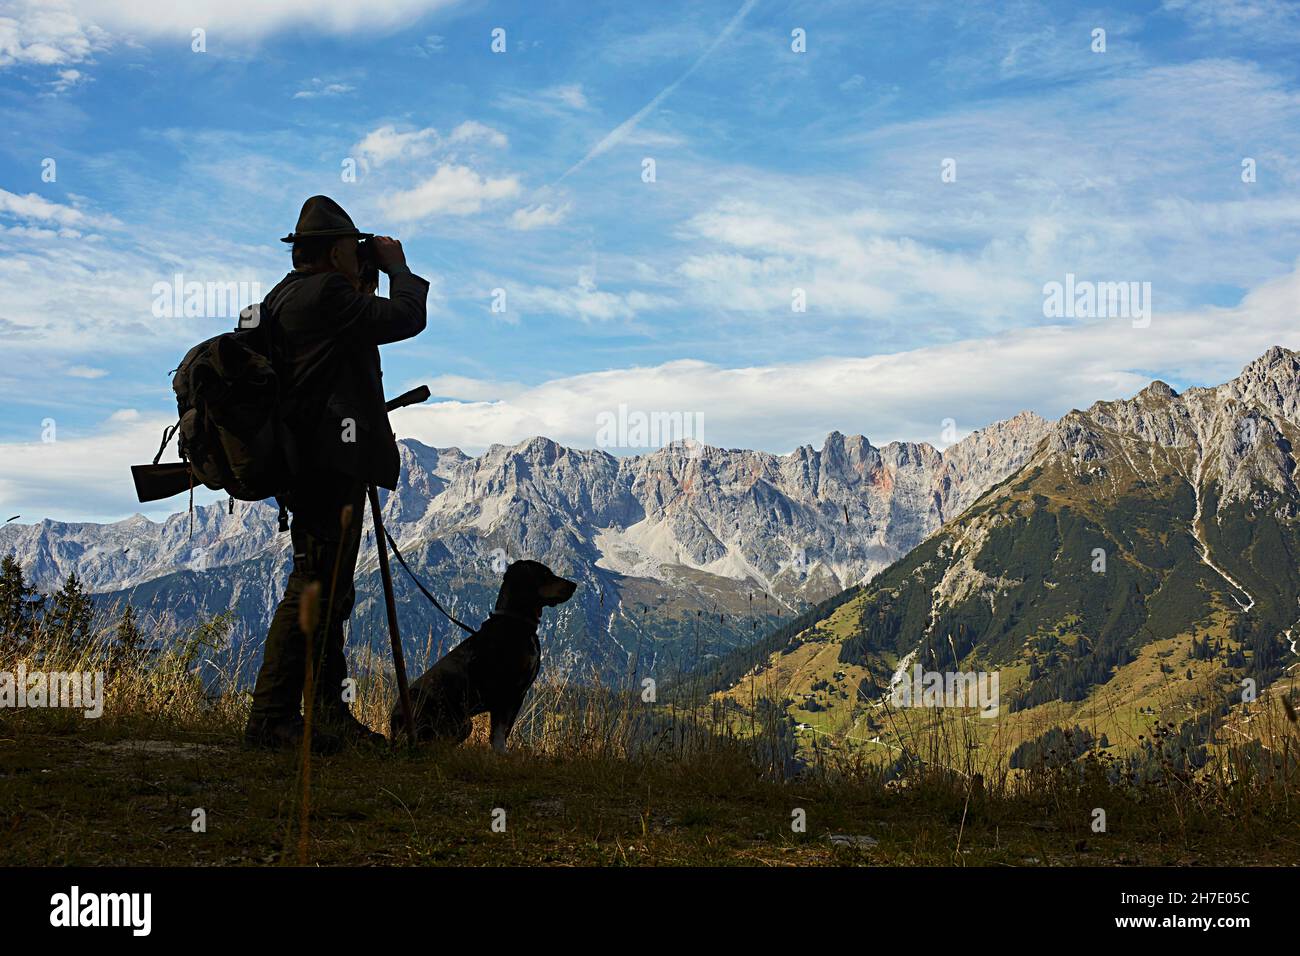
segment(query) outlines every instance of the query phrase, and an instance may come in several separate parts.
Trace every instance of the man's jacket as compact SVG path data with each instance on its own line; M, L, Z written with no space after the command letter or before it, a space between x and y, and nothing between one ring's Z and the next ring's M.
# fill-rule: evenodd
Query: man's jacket
M378 346L412 337L425 329L428 282L404 269L390 274L390 298L359 294L342 274L291 272L265 296L264 305L276 327L279 356L277 372L281 378L285 420L294 442L295 484L312 481L312 475L327 471L339 472L391 490L396 487L400 468L399 454L385 408Z

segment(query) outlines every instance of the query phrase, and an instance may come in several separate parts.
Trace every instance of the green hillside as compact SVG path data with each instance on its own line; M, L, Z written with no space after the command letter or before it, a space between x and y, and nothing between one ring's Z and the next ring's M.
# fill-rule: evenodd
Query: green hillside
M879 761L926 759L965 768L1050 759L1067 731L1078 753L1101 750L1135 773L1156 755L1192 770L1212 765L1219 746L1229 736L1257 739L1265 755L1273 752L1288 726L1280 711L1297 659L1289 634L1300 616L1300 525L1290 449L1300 436L1295 425L1270 410L1231 401L1210 405L1211 390L1180 398L1165 386L1153 386L1128 403L1104 403L1066 417L1026 466L824 618L811 624L718 694L743 710L747 702L767 697L785 711L805 756L830 750ZM999 708L994 718L965 707L900 706L888 692L901 664L927 672L997 674ZM1241 447L1232 425L1246 416L1255 423L1252 447ZM1186 442L1177 430L1198 415L1197 443ZM1142 431L1161 432L1162 442L1143 437Z

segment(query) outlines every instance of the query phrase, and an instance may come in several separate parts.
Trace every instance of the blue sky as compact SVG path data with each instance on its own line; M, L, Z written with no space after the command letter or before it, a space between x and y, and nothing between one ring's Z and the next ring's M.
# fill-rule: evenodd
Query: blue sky
M785 452L834 430L941 444L946 418L962 434L1027 407L1047 416L1134 392L1154 376L1180 387L1224 381L1272 343L1295 347L1300 161L1299 14L1295 5L1251 0L1113 5L733 2L500 4L433 0L190 3L0 2L0 481L5 516L108 519L136 512L125 465L148 459L173 407L167 374L191 344L229 326L229 318L153 316L155 282L276 282L290 266L282 237L311 193L336 197L363 229L401 237L414 270L432 281L429 330L384 352L390 392L427 381L440 400L394 417L399 433L472 452L539 434L593 448L597 416L618 407L703 414L707 443ZM1070 273L1087 280L1151 282L1152 320L1044 318L1043 286ZM492 52L493 29L505 30L506 53ZM791 311L793 289L804 290L807 311ZM206 52L192 51L193 29L205 30ZM1256 181L1242 182L1243 159L1255 160ZM1092 51L1094 29L1105 29L1106 52ZM491 311L495 289L505 290L506 312ZM792 50L794 29L806 32L806 51ZM42 180L44 159L56 161L55 181Z

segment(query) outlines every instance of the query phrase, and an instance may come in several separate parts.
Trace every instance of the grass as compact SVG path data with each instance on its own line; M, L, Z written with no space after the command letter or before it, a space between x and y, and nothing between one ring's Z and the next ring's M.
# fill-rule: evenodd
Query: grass
M346 754L316 759L308 861L323 865L967 865L1282 864L1297 860L1296 832L1260 826L1255 834L1225 834L1222 824L1156 820L1136 807L1111 807L1108 834L1091 833L1088 808L1067 801L979 800L967 807L960 790L942 784L930 792L892 793L829 778L795 784L768 782L740 763L698 761L687 764L537 757L524 752L501 758L479 746L422 754ZM227 741L188 736L151 747L134 738L118 739L26 734L0 742L3 763L0 861L7 865L267 865L297 862L294 787L298 764L294 755L248 754ZM831 834L872 837L874 845L835 846ZM792 832L791 815L796 808L806 811L807 832ZM207 832L192 832L193 810L205 810ZM505 832L492 832L493 810L505 809Z
M247 751L237 744L249 698L238 686L202 687L194 672L220 638L220 626L169 637L164 654L126 661L104 640L76 646L56 634L0 645L0 670L104 670L106 677L105 715L97 721L60 709L0 710L0 864L257 865L579 865L1203 865L1284 864L1300 860L1300 811L1290 776L1240 770L1233 777L1191 776L1175 770L1142 787L1111 781L1103 753L1061 769L1025 772L973 765L953 721L934 721L930 738L917 726L900 765L888 768L854 750L827 746L802 768L787 760L788 731L774 709L740 723L717 699L675 695L670 704L648 705L637 692L559 684L537 686L504 758L487 748L483 727L461 748L356 750L312 760L311 799L305 832L300 820L300 754ZM371 726L385 728L392 690L379 661L353 661L359 694L355 712ZM1097 807L1106 811L1106 832L1092 830ZM791 826L797 809L807 821L802 832ZM204 832L195 830L195 810L203 811Z

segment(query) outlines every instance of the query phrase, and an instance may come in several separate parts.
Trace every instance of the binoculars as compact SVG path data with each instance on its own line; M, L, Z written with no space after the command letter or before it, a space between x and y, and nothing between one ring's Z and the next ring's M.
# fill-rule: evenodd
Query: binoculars
M379 272L374 256L374 248L369 240L362 240L358 243L357 256L359 271L359 282L362 289L377 288L379 280L378 276Z

